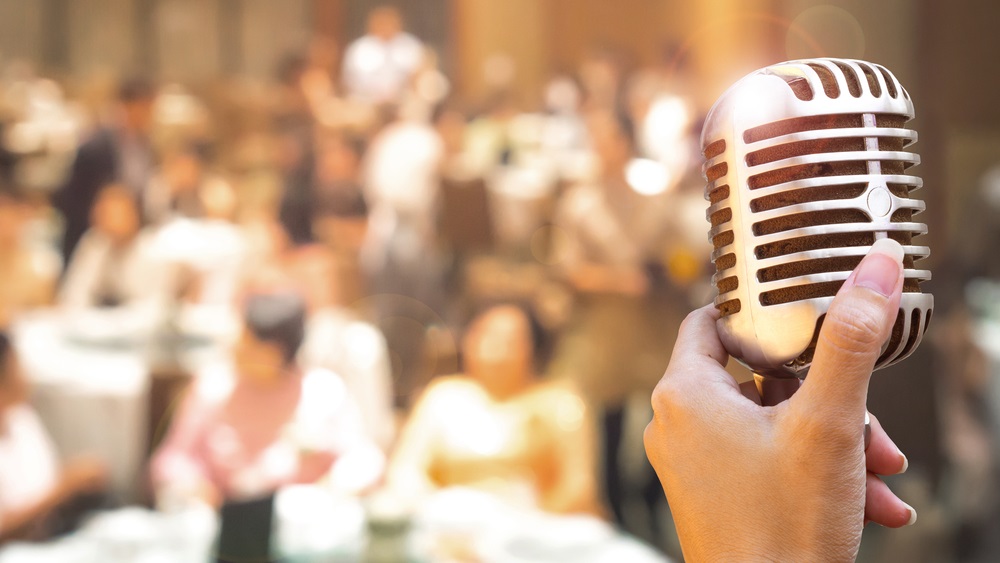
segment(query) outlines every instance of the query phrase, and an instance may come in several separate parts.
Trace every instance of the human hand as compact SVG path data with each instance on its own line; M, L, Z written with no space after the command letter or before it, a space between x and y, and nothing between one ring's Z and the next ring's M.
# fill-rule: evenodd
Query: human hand
M863 426L870 375L897 314L903 282L901 246L887 238L878 242L844 284L826 314L810 373L800 388L797 380L765 390L763 402L752 383L741 386L723 369L729 359L716 330L717 311L712 305L692 312L681 327L670 364L653 394L654 417L644 435L647 454L658 474L671 507L685 558L692 561L851 561L856 557L864 524L870 520L892 528L915 522L916 513L888 489L878 476L904 472L907 461L873 416L870 447L864 451ZM780 402L767 394L792 395Z

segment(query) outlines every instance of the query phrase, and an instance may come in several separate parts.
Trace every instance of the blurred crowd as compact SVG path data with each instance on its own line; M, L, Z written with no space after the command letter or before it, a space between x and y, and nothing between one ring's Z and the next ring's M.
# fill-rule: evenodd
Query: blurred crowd
M139 76L67 89L21 63L8 64L0 80L0 460L0 538L46 537L110 487L101 459L58 459L42 423L28 404L30 379L20 367L17 326L55 310L68 341L138 350L153 377L148 452L138 499L166 510L196 502L219 508L249 505L291 483L320 483L344 495L385 494L404 507L446 486L472 487L545 512L596 514L668 550L669 512L641 444L652 389L666 366L677 328L688 310L711 299L698 138L701 117L682 50L667 49L658 65L636 68L616 50L595 48L576 68L552 76L534 101L517 98L511 61L497 56L483 70L488 92L475 100L457 98L435 52L405 30L399 12L386 6L370 12L367 33L340 50L324 36L283 59L267 85L230 80L220 87L160 84ZM973 446L969 466L987 482L996 469L990 449ZM200 346L222 351L191 363L185 350Z
M199 92L137 76L68 96L59 84L12 64L3 77L0 215L0 325L10 330L40 310L56 310L77 331L140 347L154 377L170 379L151 431L148 498L162 509L195 500L216 506L258 498L288 484L321 482L352 495L387 489L400 503L415 503L428 491L458 485L496 492L508 500L556 512L597 514L656 538L664 499L640 446L650 392L666 364L676 328L687 309L707 298L702 185L696 164L698 119L685 90L684 60L671 51L658 68L634 69L615 51L596 49L575 71L553 76L536 102L519 100L512 90L510 61L499 58L489 64L491 90L482 99L457 101L433 51L407 32L395 8L374 9L365 34L339 53L333 40L316 37L305 51L285 57L270 84ZM22 535L53 508L57 474L75 475L75 461L60 471L50 446L12 456L0 472L0 529L5 536ZM25 402L27 380L16 365L17 346L5 346L4 377L9 433L45 434ZM220 342L223 361L184 363L177 351L198 338ZM7 496L22 487L12 466L46 468L48 492ZM100 489L100 473L85 459L82 478L71 478L70 493ZM647 515L627 524L625 505L635 499Z

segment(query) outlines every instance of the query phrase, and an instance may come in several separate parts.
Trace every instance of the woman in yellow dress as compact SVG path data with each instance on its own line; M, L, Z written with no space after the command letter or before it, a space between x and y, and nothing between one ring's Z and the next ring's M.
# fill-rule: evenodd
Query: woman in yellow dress
M419 497L440 488L463 486L494 492L508 501L556 513L598 512L595 470L595 438L582 398L565 384L539 381L535 375L533 344L530 321L524 312L510 305L491 308L475 319L462 341L465 374L439 378L429 385L415 407L402 435L389 474L389 485L398 495Z

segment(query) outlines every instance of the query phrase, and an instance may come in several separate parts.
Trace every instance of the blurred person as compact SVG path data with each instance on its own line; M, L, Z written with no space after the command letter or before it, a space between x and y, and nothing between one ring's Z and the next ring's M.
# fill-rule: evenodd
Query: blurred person
M121 84L118 93L118 106L112 122L102 126L92 133L79 147L68 177L63 185L54 196L53 203L64 219L64 231L61 249L64 263L68 264L78 244L90 225L90 211L101 188L112 183L123 185L136 199L140 196L150 177L154 161L150 138L153 121L153 107L156 95L155 87L151 83L141 79L131 79Z
M28 217L27 203L17 189L4 186L0 182L0 272L4 272L0 277L0 327L6 327L12 319L22 312L51 303L54 295L56 277L58 270L40 253L33 251L25 241L24 230Z
M579 167L580 155L585 152L587 144L587 131L581 110L582 102L582 94L580 85L573 77L566 75L556 75L549 80L544 90L544 106L546 117L542 133L541 150L554 160L559 177L565 179L574 179L575 168Z
M29 387L20 370L12 344L6 333L0 332L0 543L13 539L42 539L55 530L53 526L57 513L82 495L102 493L107 484L107 470L101 462L85 459L72 460L61 467L54 447L38 416L28 403Z
M251 230L235 223L236 209L239 203L232 185L220 178L209 178L197 187L196 193L184 195L188 202L185 207L196 216L168 215L169 220L155 228L154 247L157 259L165 261L175 277L171 282L170 293L186 304L201 305L231 309L253 253Z
M368 208L361 180L361 164L366 145L362 138L345 131L325 131L317 134L312 168L283 194L281 209L282 222L294 242L298 244L322 242L347 254L353 254L356 259L366 232Z
M335 88L336 82L334 73L338 63L339 48L333 38L326 36L316 36L310 40L305 57L306 63L300 79L301 87L315 113L326 102L336 94Z
M360 260L361 250L367 235L369 209L362 182L362 162L365 152L366 142L360 135L342 130L321 133L317 142L317 152L309 199L308 227L313 239L330 250L336 263L341 302L345 304L354 303L365 295L366 285Z
M388 340L390 349L400 357L394 365L395 386L398 400L407 401L422 384L424 376L425 327L439 321L446 297L442 289L443 263L437 230L437 220L442 168L445 162L446 148L438 126L446 111L437 111L432 123L404 114L381 130L371 142L363 164L364 194L370 210L368 228L361 252L361 266L368 280L370 293L375 295L376 323ZM395 323L399 318L407 318L407 323Z
M388 475L390 489L406 498L418 498L440 488L459 486L481 488L514 503L523 502L543 510L560 513L594 512L598 511L594 440L583 400L568 386L539 380L535 371L535 339L529 317L515 306L499 306L487 310L473 321L462 342L465 374L435 379L424 391L403 430Z
M92 227L86 231L68 267L58 298L59 305L73 309L130 306L145 306L158 307L165 304L171 283L165 266L154 253L152 232L141 229L140 209L130 189L121 185L113 184L103 188L98 194L92 210Z
M277 144L277 166L282 182L281 197L279 205L279 218L292 243L297 245L314 243L311 225L311 217L314 201L312 195L312 184L316 159L316 121L308 94L304 89L303 79L308 69L308 62L304 56L296 54L287 57L280 63L277 75L281 96L274 116L273 131Z
M589 111L618 112L624 110L623 88L625 83L626 69L625 58L621 52L608 46L594 45L579 65L578 74L583 87L585 107Z
M399 101L414 74L418 70L424 55L424 48L419 40L404 30L402 16L397 8L386 5L373 9L368 16L367 33L350 44L345 51L343 63L343 81L347 94L375 104Z
M366 433L379 446L387 452L395 435L395 421L389 353L384 336L372 325L364 321L346 306L336 257L323 247L310 247L295 251L288 269L305 295L308 312L304 340L298 355L299 364L307 368L323 368L339 375L358 406Z
M362 184L362 161L365 154L366 142L361 136L344 131L321 135L314 177L317 208L314 212L321 217L364 217L367 213L367 205Z
M196 501L212 506L267 497L285 485L316 483L333 472L333 480L356 492L370 486L381 476L380 458L367 438L358 409L339 376L324 370L302 368L295 359L305 336L306 308L304 300L296 292L278 288L263 288L248 294L243 307L244 329L232 352L232 364L199 374L180 405L164 441L153 456L150 472L158 504L166 508Z
M286 55L279 60L275 70L275 80L277 88L274 100L274 109L277 118L282 124L309 125L313 117L310 93L307 89L308 83L306 79L310 69L309 61L306 55L299 52L293 52Z
M208 212L205 208L206 191L232 190L227 186L218 186L214 184L226 184L224 178L209 171L209 161L206 147L194 144L186 144L170 152L163 157L161 166L154 174L145 188L141 198L144 223L161 226L173 218L203 218Z
M575 380L602 418L604 482L608 502L617 522L637 534L655 538L659 527L657 515L662 496L651 468L640 457L635 468L625 465L630 449L641 450L641 443L631 442L626 408L632 398L649 394L661 373L671 342L663 336L673 334L687 307L686 298L677 295L663 282L659 260L671 201L663 196L644 196L630 186L625 171L635 152L631 124L625 117L607 111L590 112L587 122L589 137L600 168L595 180L580 182L569 189L558 203L554 222L560 234L554 241L552 263L576 294L576 304L566 332L561 336L554 358L554 374ZM624 510L628 498L639 496L648 514L639 520L628 518ZM652 530L639 530L639 521Z

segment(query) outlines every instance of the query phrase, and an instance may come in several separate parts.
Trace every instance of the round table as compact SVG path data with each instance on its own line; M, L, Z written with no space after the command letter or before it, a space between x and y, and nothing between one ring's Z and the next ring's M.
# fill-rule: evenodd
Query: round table
M154 324L147 312L124 310L94 310L72 311L49 309L20 318L11 329L22 372L32 386L31 401L52 439L58 454L64 460L83 455L99 458L109 465L112 490L122 500L134 500L143 488L143 467L150 433L149 410L152 367L158 363L158 349L151 344ZM176 359L177 369L193 373L201 366L222 358L222 347L206 335L183 340ZM184 319L193 316L203 321L205 311L183 314ZM228 319L214 324L227 324Z

